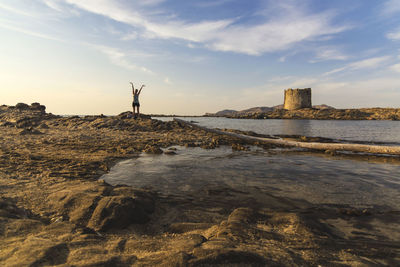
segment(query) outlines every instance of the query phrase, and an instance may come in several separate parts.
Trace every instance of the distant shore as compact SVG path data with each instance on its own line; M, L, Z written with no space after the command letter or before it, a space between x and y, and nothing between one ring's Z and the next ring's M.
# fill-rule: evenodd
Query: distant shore
M218 115L218 113L212 114L206 114L207 117L221 117L241 119L297 119L320 120L387 120L400 121L400 108L371 108L349 109L326 109L306 108L304 109L294 110L276 109L266 112L234 112L223 115Z
M144 115L138 119L131 118L128 111L117 116L81 116L64 117L46 113L43 105L35 102L31 105L0 106L0 230L0 262L2 266L40 266L45 265L90 266L276 266L361 265L365 263L395 265L400 262L399 232L396 224L400 219L399 211L388 210L383 207L374 207L366 209L355 208L350 205L331 206L323 204L313 205L301 199L292 199L243 190L239 191L212 187L199 188L199 194L190 199L179 195L163 196L154 191L123 186L112 186L98 179L120 160L140 157L141 153L174 155L173 145L211 149L221 146L231 146L235 151L246 150L250 144L275 154L273 145L263 145L219 134L209 132L174 121L163 122ZM368 238L361 238L364 231L368 233ZM320 155L336 157L327 153Z

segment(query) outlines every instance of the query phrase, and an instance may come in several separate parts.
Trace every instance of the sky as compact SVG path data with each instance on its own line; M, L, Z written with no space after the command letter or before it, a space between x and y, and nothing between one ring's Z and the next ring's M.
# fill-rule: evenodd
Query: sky
M47 111L56 114L117 114L131 109L132 97L130 81L137 87L146 84L140 96L141 112L151 114L199 115L224 109L240 110L260 106L273 106L283 103L284 89L312 87L312 104L326 104L339 108L380 107L400 107L400 0L279 0L108 0L0 0L0 104L13 105L20 102L28 103L39 102L47 106Z

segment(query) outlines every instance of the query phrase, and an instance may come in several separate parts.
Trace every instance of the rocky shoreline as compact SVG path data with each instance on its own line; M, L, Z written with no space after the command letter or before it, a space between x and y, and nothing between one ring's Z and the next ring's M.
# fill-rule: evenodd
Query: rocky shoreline
M244 113L236 113L228 114L221 117L245 119L295 119L330 120L393 120L397 121L400 120L400 109L396 108L372 108L350 109L342 109L326 108L322 109L314 108L303 108L305 109L294 110L276 109L266 112ZM216 115L209 114L205 116L214 116Z
M228 145L237 150L244 149L247 144L234 138L207 132L174 122L162 122L145 116L139 119L128 118L126 113L115 116L62 117L46 113L43 105L36 103L30 105L0 106L0 262L2 266L254 266L376 265L397 265L400 261L399 224L400 212L376 207L361 210L346 206L316 206L298 199L286 199L271 195L260 195L255 192L234 192L224 188L201 188L197 195L189 199L178 196L162 197L151 191L123 186L111 186L98 178L109 170L117 160L137 157L142 153L163 153L171 145L199 146L205 149L211 149L221 145Z

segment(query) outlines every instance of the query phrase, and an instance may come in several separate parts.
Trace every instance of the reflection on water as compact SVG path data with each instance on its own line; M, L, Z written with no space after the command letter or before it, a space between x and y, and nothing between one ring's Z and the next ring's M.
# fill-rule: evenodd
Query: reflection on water
M247 131L253 131L261 134L274 135L293 135L314 136L353 141L380 142L400 144L400 121L370 121L366 120L358 121L330 120L291 120L271 119L265 120L243 119L215 118L211 117L185 117L180 119L197 121L200 125L212 128L226 128ZM174 118L169 118L155 117L155 119L166 120L171 120Z
M302 199L312 203L347 204L364 207L371 205L383 205L399 210L400 196L400 166L393 164L384 164L350 160L335 160L335 157L326 157L310 154L303 155L291 153L269 152L255 149L249 152L234 152L228 147L223 147L213 150L204 150L200 148L186 148L178 147L177 155L148 155L144 154L138 158L120 162L107 174L101 177L111 184L122 184L131 185L138 188L148 188L156 190L162 194L192 194L203 187L214 188L226 188L248 192L262 192L279 196Z
M300 132L302 134L300 135L308 136L312 136L313 134L311 128L311 121L309 120L282 120L282 132L287 135L299 135Z

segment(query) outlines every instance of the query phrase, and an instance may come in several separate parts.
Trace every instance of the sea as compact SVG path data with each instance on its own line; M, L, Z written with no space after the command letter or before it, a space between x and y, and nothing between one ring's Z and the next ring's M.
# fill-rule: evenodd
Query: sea
M366 155L358 156L345 154L333 155L322 153L312 153L296 149L279 149L267 150L257 147L250 147L249 151L233 151L231 147L224 146L214 149L190 148L175 146L176 155L158 155L140 154L137 158L120 161L106 174L101 178L113 185L122 184L156 191L161 195L193 195L202 188L219 188L227 191L256 192L305 201L312 204L345 205L362 208L377 207L390 210L400 210L400 157ZM326 120L261 120L202 117L179 117L183 119L210 128L228 128L270 135L294 135L322 137L351 142L360 142L396 146L400 146L400 121L348 121ZM170 117L153 118L165 121L174 119Z

